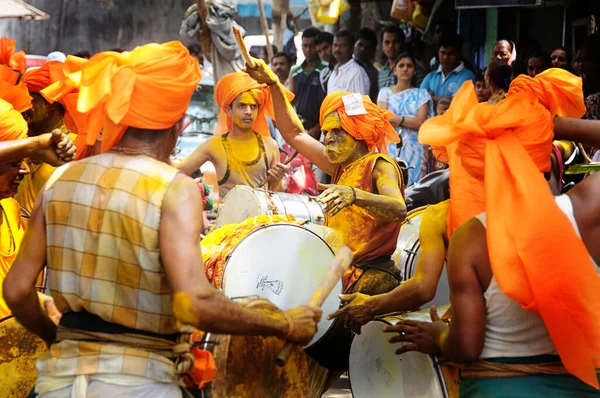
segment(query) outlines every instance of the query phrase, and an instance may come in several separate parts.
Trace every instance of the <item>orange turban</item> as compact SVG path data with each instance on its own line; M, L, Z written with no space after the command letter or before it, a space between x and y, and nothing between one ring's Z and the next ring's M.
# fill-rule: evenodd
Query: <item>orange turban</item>
M270 90L267 85L258 83L246 73L242 72L233 72L222 77L215 86L215 101L220 109L218 123L214 133L216 135L222 135L228 132L233 128L232 119L227 115L226 110L240 94L250 91L258 103L258 111L256 119L252 125L254 131L266 137L270 136L269 130L265 116L269 116L275 120L275 115ZM294 94L285 89L284 91L289 101L294 98Z
M541 316L566 369L581 380L597 388L598 384L595 367L600 364L600 319L597 315L596 305L600 300L600 281L585 246L567 217L559 208L541 172L549 170L553 135L553 115L580 118L585 112L580 79L561 69L550 69L532 79L521 75L512 83L506 99L495 106L477 102L472 82L465 83L456 95L448 112L442 116L427 120L421 128L419 136L421 143L439 146L456 145L455 151L466 171L484 181L488 249L493 273L503 293L520 303L526 309L536 312ZM451 197L455 188L466 183L462 180L451 180Z
M191 57L187 49L178 40L163 44L153 43L138 47L129 53L105 52L97 54L88 61L69 56L62 68L66 79L55 83L42 91L42 96L51 101L63 100L66 108L77 125L80 134L85 133L85 148L78 152L77 159L84 157L95 143L102 131L102 152L107 152L119 142L128 127L156 130L168 129L182 119L188 107L191 97L201 78L201 72L197 60Z
M18 84L16 84L20 74L9 67L4 65L0 65L0 98L3 99L11 104L13 108L19 112L24 112L32 107L31 103L32 99L28 91L26 86L22 81Z
M10 103L0 98L0 141L7 141L20 139L26 137L28 130L27 123L21 114L21 113L14 109Z
M24 51L14 52L16 43L15 39L11 39L4 37L0 37L0 64L8 66L24 74L26 70L26 55Z
M22 80L26 85L30 92L34 93L38 93L55 82L64 80L63 63L59 61L47 61L39 68L33 69L27 72L23 75Z
M339 115L342 128L349 134L357 140L366 142L369 149L372 153L376 147L380 153L387 154L387 144L390 142L399 142L399 137L392 125L389 123L389 119L393 116L392 112L380 108L372 102L368 96L362 96L364 107L367 113L365 114L348 116L342 98L345 96L354 93L338 91L327 95L322 103L320 110L320 122L322 126L325 117L331 113L337 111Z

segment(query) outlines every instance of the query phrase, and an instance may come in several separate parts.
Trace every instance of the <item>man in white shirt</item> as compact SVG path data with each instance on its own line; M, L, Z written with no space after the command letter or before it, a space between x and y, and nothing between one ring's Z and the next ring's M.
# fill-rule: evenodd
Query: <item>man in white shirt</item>
M369 95L370 85L370 81L367 73L353 58L353 54L355 39L351 32L347 30L341 30L335 36L333 44L333 54L337 63L329 79L327 87L327 94L337 91L346 91L358 93L362 95Z

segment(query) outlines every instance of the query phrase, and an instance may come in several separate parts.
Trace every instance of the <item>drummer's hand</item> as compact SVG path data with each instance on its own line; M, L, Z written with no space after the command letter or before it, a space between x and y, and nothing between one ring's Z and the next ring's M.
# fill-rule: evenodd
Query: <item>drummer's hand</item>
M338 185L324 184L318 183L318 189L324 191L315 199L319 202L327 205L326 211L330 216L334 216L344 208L348 207L354 203L355 199L355 191L352 187Z
M387 333L397 333L399 334L389 339L390 343L404 342L404 344L394 352L398 355L410 351L416 351L428 354L435 354L440 352L437 342L438 337L447 332L448 326L444 321L439 318L435 306L431 306L430 311L432 322L423 322L408 320L399 321L396 325L383 327L383 331Z
M372 303L372 296L367 295L360 293L355 293L353 294L343 294L339 296L341 300L345 304L342 308L327 316L328 321L329 320L345 314L344 326L350 329L359 335L361 331L361 326L371 321L376 316Z
M56 306L52 297L39 292L38 293L38 298L42 306L54 324L57 326L62 316L62 314L58 310Z
M279 82L279 78L277 76L262 59L252 58L255 63L255 67L251 68L247 66L244 71L251 77L259 83L264 84L273 84Z
M289 168L289 166L282 163L278 163L271 167L268 171L268 177L267 181L270 185L274 185L280 182L286 174Z
M293 330L292 335L287 338L290 341L303 345L308 344L317 331L317 324L320 320L322 315L322 310L318 307L300 306L287 311L286 314L289 315L293 323Z

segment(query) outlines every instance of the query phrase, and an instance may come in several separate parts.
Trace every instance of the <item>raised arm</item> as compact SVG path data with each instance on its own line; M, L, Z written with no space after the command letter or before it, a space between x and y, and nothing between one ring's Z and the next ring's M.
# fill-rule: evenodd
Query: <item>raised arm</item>
M183 175L178 175L172 183L163 202L160 231L160 242L161 254L169 285L173 293L173 311L176 318L182 323L192 325L199 329L216 333L235 334L287 336L289 329L285 314L262 310L253 310L231 301L215 290L206 278L199 244L202 225L202 198L194 181ZM288 312L294 323L292 335L287 337L292 341L305 342L310 341L316 330L315 318L320 317L320 311L306 307L299 307Z
M277 77L262 60L254 59L256 66L255 68L248 68L247 73L259 83L268 84L271 92L278 128L282 136L287 143L326 173L332 175L335 171L335 166L328 159L325 154L325 149L323 144L309 135L305 130L295 111L284 93L284 88L279 82Z

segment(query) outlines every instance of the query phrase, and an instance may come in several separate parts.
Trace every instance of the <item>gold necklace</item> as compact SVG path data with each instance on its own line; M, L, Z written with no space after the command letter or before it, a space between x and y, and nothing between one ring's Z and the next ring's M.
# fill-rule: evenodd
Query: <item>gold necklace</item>
M126 155L136 156L143 155L153 158L157 160L161 160L156 155L146 151L135 149L119 147L120 146L116 146L112 148L111 147L111 151L120 152L125 154Z
M228 141L228 134L223 135L222 140L223 138L223 143L226 148L228 155L237 163L241 164L245 166L250 166L254 165L258 163L262 157L264 153L264 145L260 136L256 133L254 133L257 140L259 150L258 155L255 160L247 161L241 160L235 157L232 149Z

